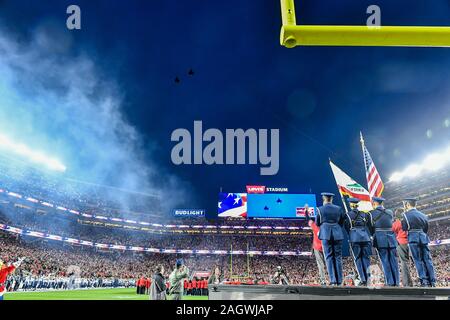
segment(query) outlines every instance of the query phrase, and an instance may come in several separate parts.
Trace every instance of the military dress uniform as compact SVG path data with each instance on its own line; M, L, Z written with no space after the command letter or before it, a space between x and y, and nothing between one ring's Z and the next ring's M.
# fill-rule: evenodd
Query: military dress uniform
M412 258L415 264L420 281L422 286L434 286L436 281L434 269L428 245L429 241L429 238L427 234L428 230L428 217L424 214L415 208L403 213L402 228L403 230L408 232L408 243Z
M326 265L331 285L341 285L343 280L342 261L342 241L344 238L342 227L345 219L345 214L341 207L338 206L331 203L326 204L317 208L316 224L320 229L318 236L322 242ZM334 195L330 193L324 193L321 195L333 197Z
M380 206L369 212L369 228L373 238L373 245L377 250L383 269L386 285L391 286L399 286L399 270L396 250L397 244L396 236L392 230L393 218L393 211L386 209L382 206ZM383 202L384 198L375 198L374 196L373 200Z
M370 276L369 270L370 264L370 256L372 252L372 247L370 235L368 228L369 221L369 217L367 213L360 211L356 208L354 208L347 213L344 225L347 231L349 236L350 248L361 283L361 285L366 285ZM360 199L350 198L347 200L351 203L358 203Z

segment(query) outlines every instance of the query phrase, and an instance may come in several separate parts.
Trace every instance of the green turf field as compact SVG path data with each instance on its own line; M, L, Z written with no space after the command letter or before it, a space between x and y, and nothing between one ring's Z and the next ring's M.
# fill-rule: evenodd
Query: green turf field
M61 291L39 292L22 292L6 293L3 300L148 300L148 295L138 295L134 292L137 290L133 287L128 289L104 289L82 290ZM183 300L207 300L207 296L185 296Z

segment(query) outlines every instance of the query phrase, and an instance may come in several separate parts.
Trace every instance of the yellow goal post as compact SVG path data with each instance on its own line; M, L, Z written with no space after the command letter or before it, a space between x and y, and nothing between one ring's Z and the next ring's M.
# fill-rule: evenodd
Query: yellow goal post
M381 47L385 46L426 47L450 47L450 27L412 26L346 26L324 25L297 25L294 0L280 0L281 4L282 22L280 37L280 44L288 48L293 48L297 46L370 46Z

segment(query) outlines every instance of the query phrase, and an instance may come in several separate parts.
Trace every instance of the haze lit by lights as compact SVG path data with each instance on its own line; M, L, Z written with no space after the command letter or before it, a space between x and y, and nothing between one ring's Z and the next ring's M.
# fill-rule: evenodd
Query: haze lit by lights
M419 164L412 164L407 167L402 171L396 172L392 174L389 181L394 182L398 182L405 178L413 178L427 172L432 172L441 169L446 165L450 164L450 146L446 149L444 149L440 152L433 153L428 156Z
M37 164L42 165L49 169L62 172L66 171L66 167L57 159L49 156L39 151L33 150L24 144L12 141L11 139L4 135L0 134L0 148L19 156L23 157L24 159Z

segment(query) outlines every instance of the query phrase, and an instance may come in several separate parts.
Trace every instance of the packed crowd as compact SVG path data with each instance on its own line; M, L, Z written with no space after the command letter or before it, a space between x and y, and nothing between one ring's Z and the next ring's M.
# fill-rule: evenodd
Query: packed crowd
M21 257L26 257L25 261L9 281L9 289L32 290L50 288L68 288L74 276L78 279L77 285L86 287L121 286L127 286L134 285L136 280L141 277L151 277L157 266L163 265L165 269L164 277L168 278L175 262L175 255L169 254L139 254L127 252L105 252L97 251L91 248L84 248L39 240L30 241L21 237L0 232L0 256L2 260L11 262ZM216 266L222 270L223 281L249 281L253 283L270 283L277 266L283 266L291 284L306 285L319 284L316 265L313 257L275 256L254 256L236 255L231 258L227 255L214 256L194 255L182 256L192 272L191 281L195 272L211 272ZM434 248L432 254L438 280L437 286L450 286L450 248L443 246ZM354 281L356 274L353 262L350 257L344 257L344 275L350 285ZM380 268L378 260L374 254L371 261ZM411 263L412 277L417 278L414 272L414 267Z
M428 234L431 240L442 240L450 238L450 223L446 223L448 224L431 224L429 230Z
M309 251L310 233L305 236L263 235L202 235L178 234L155 234L142 231L123 229L106 228L102 227L85 225L81 224L76 221L55 217L37 215L26 210L15 210L16 214L5 216L0 207L0 223L29 230L42 232L79 239L92 241L98 243L117 244L169 249L187 249L220 250L239 250L290 251Z
M34 168L3 158L0 154L0 189L22 194L24 200L28 197L51 203L55 205L85 213L101 215L114 218L125 218L137 221L168 224L207 225L253 226L268 225L275 227L298 227L302 222L289 220L267 220L225 219L214 220L181 218L173 219L169 217L162 218L160 200L157 196L152 196L144 194L127 192L109 187L83 183L78 181L62 178L60 176L42 172ZM37 204L33 206L41 211L54 214L56 210ZM77 218L72 215L66 213L67 217ZM158 219L151 218L154 213Z
M30 230L42 232L100 243L133 246L138 246L169 249L202 250L241 250L286 251L295 251L302 252L310 250L311 232L306 232L297 236L269 234L265 235L243 235L235 234L203 235L182 233L178 234L157 234L134 230L107 228L81 224L76 221L31 213L26 210L18 211L13 216L4 214L0 206L0 223ZM430 240L447 239L450 235L450 224L431 224L429 232Z
M31 197L39 200L50 201L55 204L69 208L77 209L86 213L93 212L104 214L109 216L118 217L124 214L131 218L140 219L145 219L148 214L160 212L159 201L158 195L133 192L128 192L111 187L101 186L76 180L63 178L59 175L41 171L29 166L24 163L11 160L0 155L0 188L19 193L26 197Z
M121 279L113 278L115 279L91 278L78 278L72 275L70 276L39 276L27 275L22 272L10 276L5 284L6 291L33 291L56 290L92 289L93 288L115 288L124 287L126 288L134 286L134 281L129 279Z

